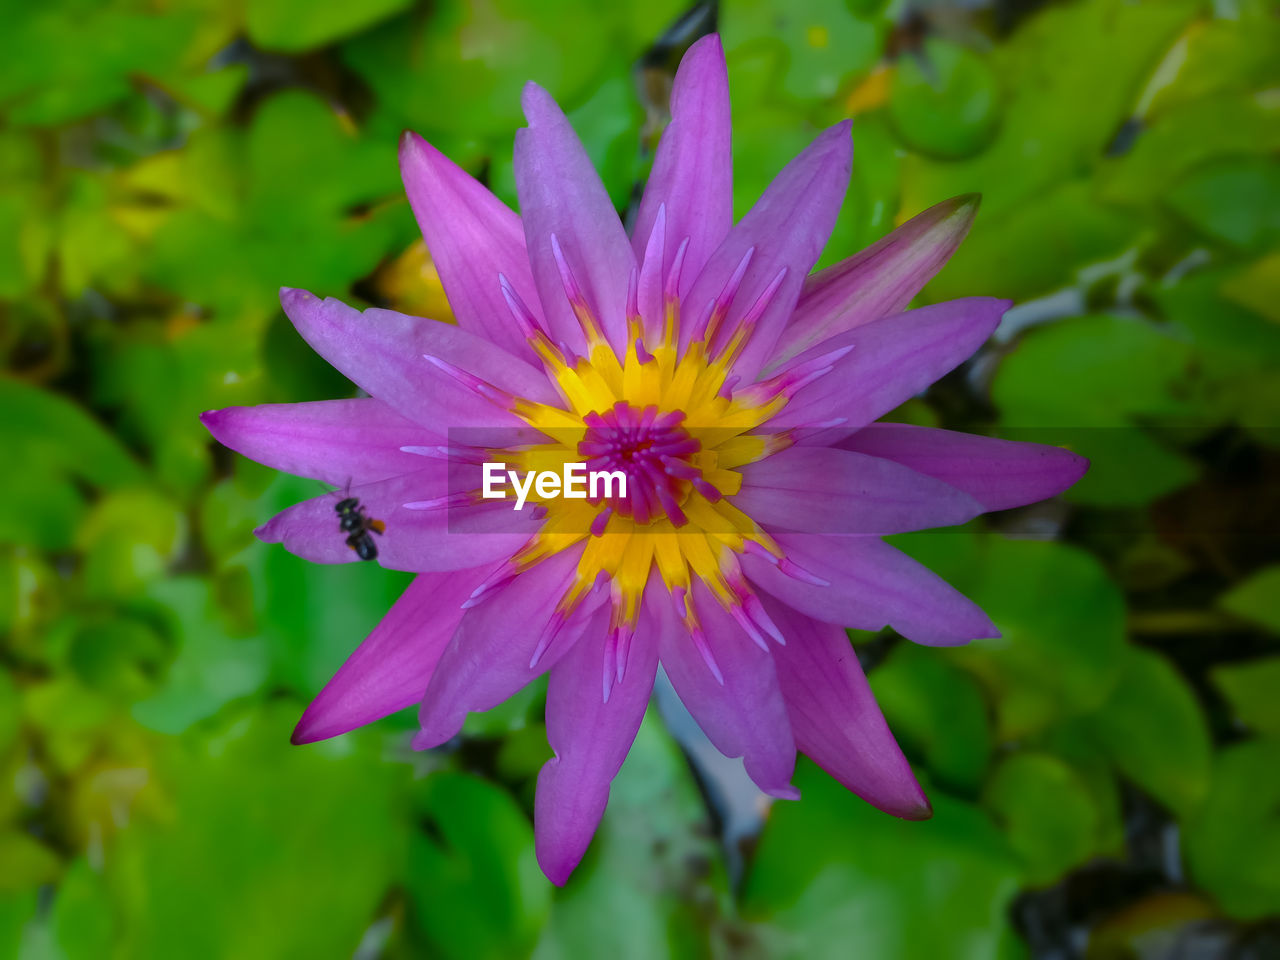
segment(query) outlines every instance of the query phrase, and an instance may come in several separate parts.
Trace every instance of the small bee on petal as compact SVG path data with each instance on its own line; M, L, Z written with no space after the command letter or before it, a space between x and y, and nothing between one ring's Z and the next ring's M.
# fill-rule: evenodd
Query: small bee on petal
M340 519L340 529L347 534L346 543L348 547L355 551L361 561L375 560L378 554L376 545L370 533L384 534L385 528L384 521L368 518L358 499L353 497L346 497L334 507Z

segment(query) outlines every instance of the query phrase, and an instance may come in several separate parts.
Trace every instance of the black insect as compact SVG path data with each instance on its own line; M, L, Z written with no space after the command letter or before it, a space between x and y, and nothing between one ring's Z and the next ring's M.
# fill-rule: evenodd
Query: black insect
M366 561L375 559L379 553L370 532L383 535L385 528L383 521L367 517L358 499L353 497L346 497L336 505L335 509L340 518L340 529L348 535L346 541L347 546L355 551L360 560Z

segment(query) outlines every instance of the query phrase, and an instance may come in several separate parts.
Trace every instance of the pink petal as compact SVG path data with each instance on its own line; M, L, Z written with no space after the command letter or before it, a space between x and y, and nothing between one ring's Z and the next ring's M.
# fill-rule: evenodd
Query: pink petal
M612 684L608 702L602 696L602 674L615 665L607 656L608 631L602 630L586 633L550 671L546 710L547 735L555 756L544 765L538 778L535 808L536 852L543 871L556 885L563 885L583 857L606 808L611 783L623 763L641 723L653 687L658 659L658 634L644 615L631 642L623 679Z
M676 75L670 98L671 120L661 137L633 230L632 242L637 258L642 260L660 208L665 206L665 261L659 265L658 276L665 279L681 241L689 239L684 259L680 295L684 295L729 232L733 219L730 107L727 71L720 37L713 34L700 39L687 50Z
M221 444L273 469L318 480L341 487L350 483L361 484L419 470L423 466L421 457L401 451L401 446L440 444L439 435L401 416L379 400L365 398L224 408L203 413L200 420Z
M974 639L1000 636L999 631L977 606L924 566L875 537L780 533L774 536L787 558L813 575L828 582L828 586L818 586L787 575L764 560L748 555L741 561L745 574L761 589L804 614L829 624L875 631L888 625L910 640L927 645L959 645Z
M745 384L753 381L768 358L796 302L806 275L819 257L835 223L850 174L852 155L849 120L827 129L781 171L754 206L729 233L692 286L682 306L682 347L689 343L694 322L703 314L706 306L717 299L751 248L752 257L726 317L712 341L717 346L724 344L760 296L785 268L786 274L733 369Z
M365 640L357 648L304 712L291 738L294 745L332 738L420 702L437 663L463 614L460 605L491 570L490 566L444 574L419 574Z
M616 351L625 344L627 336L627 294L635 261L626 232L598 176L572 127L550 94L532 82L524 87L523 106L529 126L517 132L515 142L515 174L526 240L538 292L553 341L564 343L581 354L586 343L567 296L561 271L554 256L551 238L555 237L591 311Z
M504 275L531 310L539 311L520 219L480 183L417 135L406 131L400 143L400 166L407 194L459 327L493 342L515 356L533 360L534 355L507 308L497 277Z
M824 342L794 359L793 366L838 349L853 348L834 362L832 370L800 389L781 412L766 424L771 429L784 429L838 421L844 429L861 427L914 396L967 359L988 339L1011 302L992 298L968 298L931 305L866 324Z
M785 799L798 799L799 793L789 782L794 771L795 745L771 654L759 648L702 585L695 580L691 596L710 652L724 680L719 682L674 611L670 598L662 591L646 590L645 602L659 626L660 661L682 702L716 748L727 757L743 756L746 772L763 792Z
M521 426L525 423L502 405L470 389L425 357L433 356L512 395L540 402L558 402L558 397L542 371L486 341L455 326L380 309L358 311L333 298L321 300L304 291L285 288L280 296L286 313L314 350L362 389L402 414L439 432L456 427Z
M768 596L761 598L768 613L788 641L773 652L781 690L786 701L797 747L847 788L880 809L895 816L916 820L929 818L932 809L884 720L844 628L811 619Z
M582 550L580 546L555 554L514 577L464 614L427 690L419 715L422 729L413 741L415 749L427 749L448 741L460 731L468 713L487 710L509 698L558 661L587 630L603 632L605 611L600 605L601 597L587 597L565 623L531 667L545 629L553 622L556 606L570 581Z
M832 448L807 446L793 447L740 468L744 485L731 502L755 521L767 528L812 533L853 534L888 534L964 523L983 512L983 508L976 500L952 486L891 461Z
M776 367L813 346L856 327L903 310L952 255L967 234L978 208L979 195L971 194L944 201L919 214L870 247L808 278L789 324L779 339L772 366Z
M1088 469L1089 461L1060 447L1024 442L1017 442L938 429L901 424L879 423L867 426L839 444L842 448L894 461L964 491L981 503L985 510L1002 510L1037 502L1056 495L1073 485Z
M514 511L510 503L498 500L426 510L405 509L405 503L442 498L460 487L456 479L457 465L417 458L428 466L416 472L336 491L303 502L286 509L255 532L266 543L282 543L287 550L307 560L322 563L355 562L359 559L347 543L334 507L347 495L359 499L367 517L385 522L385 533L371 535L378 550L377 562L386 568L420 572L434 572L465 569L504 559L522 547L541 525L533 510ZM449 479L449 470L455 471L455 480Z

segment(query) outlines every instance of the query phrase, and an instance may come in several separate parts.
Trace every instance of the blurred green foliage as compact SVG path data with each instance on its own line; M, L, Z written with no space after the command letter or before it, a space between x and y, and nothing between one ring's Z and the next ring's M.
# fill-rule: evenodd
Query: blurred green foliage
M587 957L1159 958L1193 936L1220 957L1275 957L1280 896L1280 566L1275 566L1280 507L1280 16L1267 0L1074 0L972 4L894 0L724 0L717 11L680 2L325 0L63 0L6 6L0 49L0 447L7 452L0 543L0 958ZM510 147L524 82L537 79L563 102L621 212L632 204L663 121L671 70L685 45L718 19L734 87L736 211L744 213L778 169L824 125L852 116L857 155L848 197L823 262L839 260L937 200L980 190L984 207L967 243L921 298L1006 295L1020 304L982 356L901 412L905 420L1068 445L1093 458L1093 471L1061 501L899 543L986 607L1005 637L955 650L919 650L889 635L855 637L884 710L936 804L931 823L898 823L870 809L805 761L796 776L804 801L774 806L750 844L722 843L720 799L653 714L615 785L602 831L570 885L555 892L536 868L529 817L535 775L546 754L540 685L469 725L457 749L415 756L406 748L411 712L327 744L290 748L291 723L408 580L372 565L320 568L253 541L253 526L319 489L217 450L196 419L209 407L350 395L352 386L309 353L275 306L282 283L441 318L448 309L400 188L394 153L401 129L419 130L515 204Z

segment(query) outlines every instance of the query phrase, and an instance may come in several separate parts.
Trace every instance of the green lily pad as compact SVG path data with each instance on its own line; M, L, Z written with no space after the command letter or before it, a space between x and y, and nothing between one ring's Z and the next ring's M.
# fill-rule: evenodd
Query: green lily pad
M946 787L972 794L979 788L992 752L992 733L987 706L979 687L969 675L943 658L909 643L896 646L887 659L870 673L870 681L877 700L903 750L923 760L933 778Z
M0 862L5 863L5 869L0 876L0 897L6 897L51 881L57 876L61 869L61 863L57 855L48 847L29 834L15 830L0 831Z
M1210 238L1242 250L1257 251L1280 240L1280 171L1269 157L1223 159L1196 170L1177 185L1166 198L1169 206Z
M927 651L973 673L995 698L996 740L1018 739L1043 730L1056 721L1094 711L1105 701L1120 678L1125 647L1124 597L1095 558L1073 546L1049 541L1014 540L955 531L893 537L894 543L943 577L985 610L1004 636L974 641L963 648Z
M154 773L168 797L164 818L141 818L116 837L107 875L121 932L115 947L121 956L210 958L352 955L401 873L406 839L401 801L407 770L386 762L375 741L348 737L334 744L291 747L287 741L297 706L281 703L230 717L227 722L167 744Z
M1219 666L1212 671L1213 683L1224 693L1231 705L1237 719L1246 726L1265 734L1280 734L1280 701L1275 694L1280 688L1280 657L1271 657L1242 663Z
M1112 759L1119 770L1184 820L1195 813L1208 791L1212 748L1207 725L1200 706L1187 681L1163 657L1135 646L1126 650L1123 673L1109 700L1086 720L1101 750Z
M1108 161L1099 171L1099 185L1104 197L1118 204L1139 205L1163 198L1189 172L1216 158L1244 155L1266 155L1280 148L1280 105L1263 98L1225 94L1196 100L1170 108L1151 123L1151 127L1144 131L1127 154Z
M1132 4L1122 0L1088 0L1078 3L1045 6L991 53L990 60L1006 103L997 134L985 151L959 162L944 162L913 154L904 160L904 206L916 210L950 196L977 191L984 196L984 216L993 217L1022 203L1037 202L1047 189L1099 164L1108 145L1137 102L1149 73L1199 8L1193 0L1179 0L1158 4Z
M297 52L319 47L356 33L400 11L409 5L410 0L377 0L356 4L334 0L255 0L246 7L246 26L250 38L263 49Z
M816 960L862 956L896 960L930 957L982 960L1025 956L1023 947L1007 923L1006 910L1019 885L1019 868L1001 833L978 808L933 790L934 818L926 822L897 821L871 808L805 761L798 767L795 782L804 797L799 803L774 803L743 889L743 912L770 957Z
M1219 604L1231 612L1263 625L1273 632L1280 634L1280 565L1274 565L1262 569L1238 584L1220 598Z
M374 128L391 137L408 127L432 139L437 132L458 136L509 139L524 123L520 106L521 92L526 82L536 81L554 95L565 109L574 107L589 93L591 83L615 55L611 45L617 25L614 15L585 0L500 0L484 4L447 0L434 6L429 17L400 17L350 40L342 49L342 57L371 87L379 103Z
M125 3L89 4L62 2L36 5L20 4L7 11L5 32L0 40L0 57L7 66L0 82L0 104L11 123L24 126L51 126L79 119L128 97L133 89L131 78L139 74L170 71L182 64L188 51L194 51L199 35L199 19L189 11L169 11L164 15L137 12Z
M976 227L928 287L925 295L931 302L961 297L996 295L1022 301L1074 283L1082 267L1115 258L1136 241L1142 225L1134 216L1099 203L1088 180L1070 180L1047 191L1035 202L992 216L980 210ZM1028 256L1010 256L1010 250L1028 251Z
M1183 398L1191 354L1187 344L1139 319L1105 316L1090 316L1058 322L1026 333L1000 364L992 384L992 395L1006 427L1043 431L1044 441L1064 443L1093 461L1089 473L1067 493L1071 499L1104 505L1140 504L1184 485L1194 477L1193 465L1143 431L1139 422L1196 417L1194 405Z
M919 56L902 56L898 62L889 103L889 115L898 134L909 147L927 154L951 159L962 158L976 153L991 139L999 119L999 93L996 80L987 61L966 48L940 39L929 38Z
M54 901L48 916L49 937L64 960L92 960L110 955L118 932L106 878L85 859L78 859L69 866L57 887Z
M1280 66L1274 54L1280 43L1280 23L1275 18L1273 5L1267 0L1243 0L1233 7L1230 14L1200 19L1178 40L1180 49L1170 50L1169 58L1177 63L1178 69L1152 90L1147 112L1156 116L1189 102L1224 93L1248 94L1280 84Z
M833 99L853 73L869 68L878 57L881 36L887 25L871 16L860 16L842 0L807 0L781 5L761 0L739 0L726 6L721 15L720 27L727 55L734 58L740 51L762 46L778 46L782 54L777 90L786 96L800 100Z
M998 766L984 792L985 805L1003 826L1012 848L1022 858L1028 883L1033 886L1046 886L1055 882L1067 871L1085 861L1095 852L1098 838L1099 817L1089 788L1065 762L1049 754L1019 751Z
M711 835L705 807L682 753L650 711L612 788L606 815L584 860L564 888L557 893L549 921L533 954L534 960L573 960L586 956L606 956L622 960L692 960L706 955L707 926L727 907L727 883L722 862Z
M1186 854L1190 872L1197 884L1209 891L1229 914L1243 920L1255 920L1273 914L1280 899L1280 876L1274 868L1280 857L1280 739L1263 739L1230 747L1215 758L1211 788L1199 815L1188 826L1186 832Z
M550 884L540 872L534 854L532 826L524 813L504 790L479 778L441 771L425 782L417 813L432 825L434 837L415 831L409 845L409 895L414 921L439 956L464 960L527 955L550 910Z
M164 733L176 734L211 716L231 701L258 691L268 675L268 650L262 639L230 637L214 603L208 583L197 578L177 577L155 583L148 590L149 610L169 632L177 652L155 694L133 705L132 714L144 726Z

